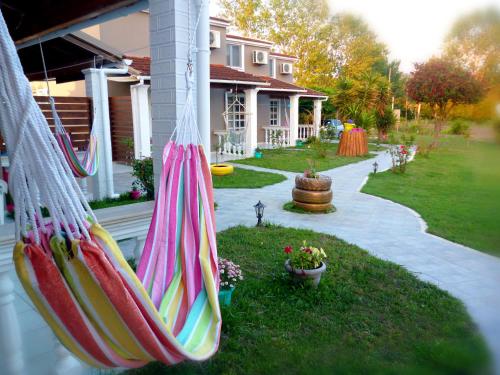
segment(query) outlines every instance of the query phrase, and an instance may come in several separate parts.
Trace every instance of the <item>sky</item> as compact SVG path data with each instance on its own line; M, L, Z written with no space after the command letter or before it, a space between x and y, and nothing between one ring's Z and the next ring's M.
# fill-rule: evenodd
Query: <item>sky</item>
M462 15L472 10L490 5L500 6L500 0L362 0L329 0L332 13L342 12L346 11L361 16L378 36L380 40L388 46L391 59L401 60L401 70L407 72L411 71L415 62L423 62L434 55L438 55L443 41L455 20ZM218 9L216 0L211 0L211 15L217 15Z

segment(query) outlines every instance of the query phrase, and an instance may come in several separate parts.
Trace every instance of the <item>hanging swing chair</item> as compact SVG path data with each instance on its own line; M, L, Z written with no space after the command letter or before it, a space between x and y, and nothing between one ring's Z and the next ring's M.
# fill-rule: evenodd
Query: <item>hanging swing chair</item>
M237 85L235 92L234 90L233 100L222 114L225 124L227 135L224 141L224 149L229 150L230 153L239 155L243 155L245 150L246 144L248 126L248 122L252 114L246 111L246 106L239 98ZM243 127L235 128L236 122L241 123L243 120ZM238 108L238 112L234 111Z
M89 137L89 142L86 149L83 154L83 157L79 156L72 143L70 135L67 133L57 112L55 102L50 93L50 89L48 75L41 41L39 44L45 78L48 96L55 127L55 137L64 156L74 176L78 178L82 178L94 176L97 171L98 167L97 138L94 133L95 125L94 123L92 126ZM93 117L95 119L95 113Z
M187 96L182 118L163 152L161 175L155 207L144 250L136 274L130 268L113 238L97 221L78 185L68 163L33 96L0 10L0 121L10 160L10 187L16 207L15 214L16 240L14 258L17 274L28 296L64 346L80 359L92 366L103 368L117 367L136 368L152 361L174 364L184 360L205 360L216 352L220 338L221 320L218 298L219 277L218 273L213 192L209 167L199 137L192 97L192 70L187 70ZM41 207L47 207L51 218L43 218Z

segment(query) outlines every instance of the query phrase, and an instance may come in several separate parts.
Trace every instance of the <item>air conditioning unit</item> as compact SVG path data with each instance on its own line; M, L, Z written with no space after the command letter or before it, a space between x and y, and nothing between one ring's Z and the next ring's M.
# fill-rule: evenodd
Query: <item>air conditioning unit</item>
M255 64L264 65L268 64L268 52L264 51L254 50L253 53L253 63Z
M290 63L282 63L281 66L281 73L284 74L292 74L292 69L293 65Z
M212 30L210 30L209 43L210 48L213 49L217 49L221 47L221 36L220 31Z

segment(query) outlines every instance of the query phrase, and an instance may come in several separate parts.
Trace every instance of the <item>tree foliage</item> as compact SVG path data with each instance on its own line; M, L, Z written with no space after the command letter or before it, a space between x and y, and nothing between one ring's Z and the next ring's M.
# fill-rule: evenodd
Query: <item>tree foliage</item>
M441 123L446 120L451 109L458 104L467 104L479 102L484 93L482 85L471 73L452 61L440 58L434 58L423 64L416 64L415 69L412 73L407 83L407 92L409 97L417 102L428 104L432 108L436 124L436 135L439 135Z

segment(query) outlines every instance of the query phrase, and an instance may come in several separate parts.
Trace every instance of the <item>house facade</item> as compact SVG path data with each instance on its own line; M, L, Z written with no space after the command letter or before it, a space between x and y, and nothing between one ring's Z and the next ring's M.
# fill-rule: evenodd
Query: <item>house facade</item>
M210 71L211 85L210 100L211 138L212 150L236 156L248 156L253 154L255 148L270 148L279 145L294 145L297 139L304 139L318 133L321 120L321 103L328 98L324 94L294 85L294 64L298 58L274 51L272 42L239 36L229 32L230 22L222 18L210 17ZM151 122L148 108L150 101L149 87L150 81L149 15L146 10L94 26L83 31L93 38L115 50L120 51L131 69L127 77L108 77L109 96L131 96L133 113L135 156L149 156L149 141L151 134ZM299 124L299 100L309 100L314 102L314 120L312 124ZM72 92L75 96L84 94L85 83L82 81L69 84L74 86L73 90L65 88L64 92Z

